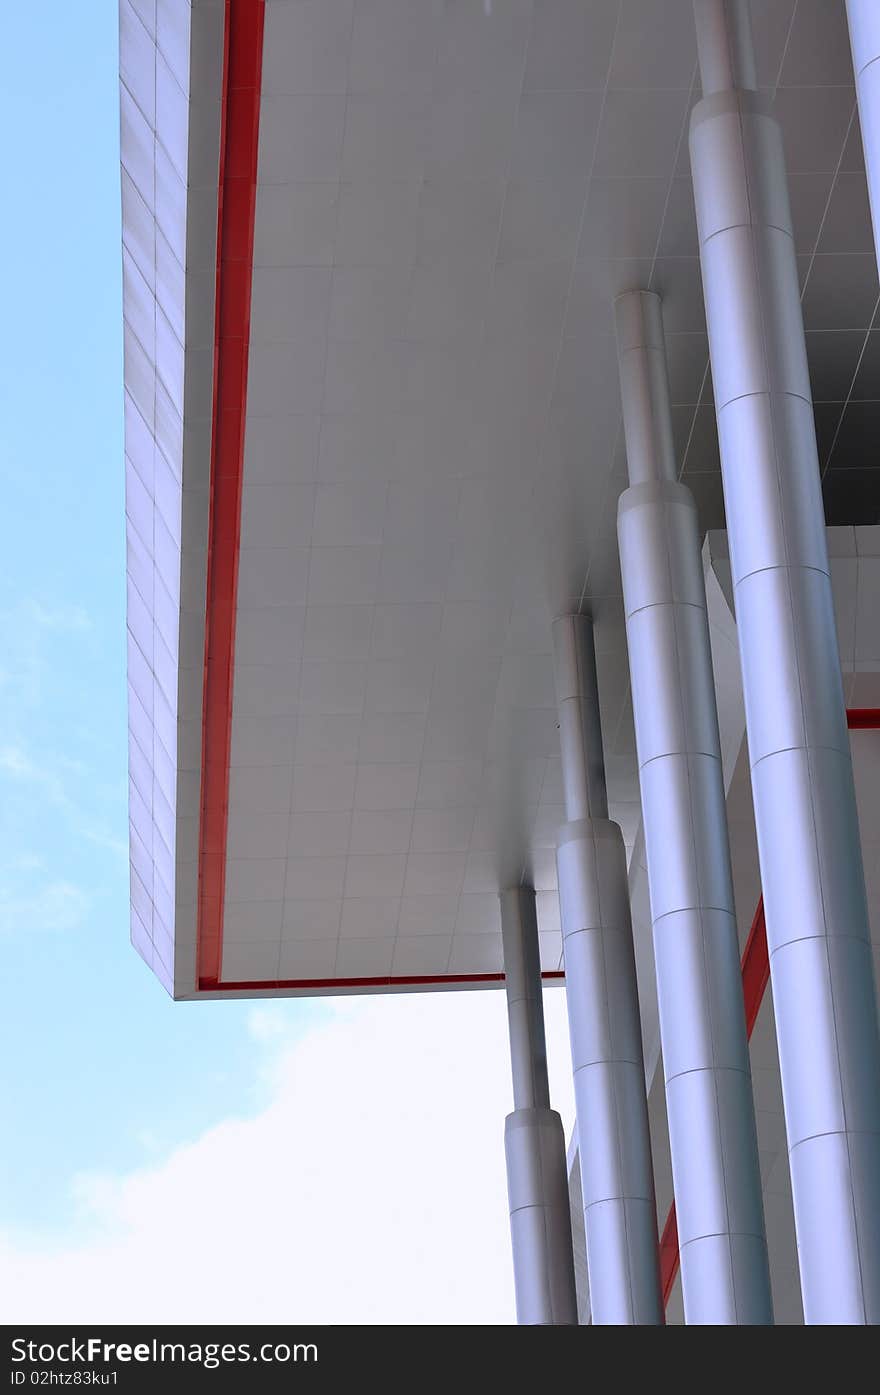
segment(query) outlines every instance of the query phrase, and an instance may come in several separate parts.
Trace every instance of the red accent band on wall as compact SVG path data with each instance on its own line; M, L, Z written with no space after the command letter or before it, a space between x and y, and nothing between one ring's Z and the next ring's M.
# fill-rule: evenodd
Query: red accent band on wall
M409 986L424 986L460 984L488 984L504 982L504 974L500 972L466 974L378 976L372 977L274 980L268 981L225 981L215 985L201 984L201 989L247 992L265 990L315 990ZM549 981L564 979L564 970L542 971L542 980Z
M880 725L880 709L868 708L854 708L847 710L847 725L850 730L876 730Z
M770 975L770 969L763 896L760 896L742 957L741 968L747 1036L750 1039L758 1017Z
M747 1035L750 1039L759 1014L770 975L769 953L762 895L758 903L744 950L741 965ZM663 1302L667 1305L678 1272L680 1259L675 1201L669 1211L660 1242L660 1265ZM880 709L847 709L847 724L850 730L880 730Z
M197 978L200 984L218 982L221 972L235 629L256 190L264 14L264 0L226 0L220 142L215 310L214 381L207 563L206 629L203 699L202 769L197 934Z

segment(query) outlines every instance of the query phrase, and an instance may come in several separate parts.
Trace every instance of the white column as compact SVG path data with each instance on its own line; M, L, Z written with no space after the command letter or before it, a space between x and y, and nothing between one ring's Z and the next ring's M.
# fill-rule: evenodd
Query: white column
M677 481L660 297L637 289L616 300L616 317L625 436L630 485L619 501L618 532L651 905L661 1037L686 1322L717 1325L772 1323L772 1306L727 827L725 797L697 512L691 491Z
M571 1231L565 1137L560 1116L550 1108L538 936L534 890L518 887L501 893L502 938L509 1023L514 1110L505 1120L505 1144L517 1314L518 1323L530 1325L577 1325L578 1319Z
M746 3L741 0L694 0L704 97L691 114L690 146L743 680L751 768L805 1315L808 1324L880 1322L880 1049L865 890L836 635L814 427L781 135L765 96L756 92Z
M858 102L859 115L878 266L880 268L880 4L875 0L847 0L847 11Z
M558 833L557 860L568 1009L573 1064L592 1320L597 1324L659 1324L664 1321L659 1281L657 1225L625 848L619 827L608 819L592 625L588 616L565 616L554 621L553 634L566 821Z

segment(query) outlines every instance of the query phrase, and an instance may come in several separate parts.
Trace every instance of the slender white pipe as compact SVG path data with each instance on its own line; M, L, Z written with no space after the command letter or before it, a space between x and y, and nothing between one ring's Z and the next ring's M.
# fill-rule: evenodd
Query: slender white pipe
M577 1325L578 1319L571 1228L565 1137L561 1118L550 1106L535 895L530 888L516 887L501 893L502 938L509 1023L514 1110L505 1121L505 1143L516 1300L518 1323L526 1325Z

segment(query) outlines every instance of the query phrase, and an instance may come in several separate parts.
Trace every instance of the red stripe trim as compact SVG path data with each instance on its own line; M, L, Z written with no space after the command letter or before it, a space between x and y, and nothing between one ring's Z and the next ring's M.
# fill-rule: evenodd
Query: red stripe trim
M747 1035L750 1040L758 1016L770 975L770 969L763 896L760 896L742 957L741 967Z
M667 1306L679 1267L680 1260L678 1238L676 1208L674 1201L671 1205L659 1244L659 1253L661 1288L664 1308Z
M200 978L199 991L231 991L298 990L316 990L334 988L355 988L415 986L485 983L499 983L504 981L504 973L478 973L455 975L413 975L346 978L300 979L249 981L213 981ZM541 974L544 981L564 979L564 971L546 971Z
M218 201L213 410L207 563L206 629L203 696L202 789L199 852L199 892L197 926L197 979L219 979L221 970L236 609L257 167L264 11L264 0L226 0L225 16Z
M847 709L847 725L850 730L876 730L880 725L880 709L868 708Z
M741 965L747 1035L750 1039L759 1014L770 975L770 965L763 900L760 896L742 958ZM678 1272L680 1259L675 1201L669 1211L660 1242L660 1260L661 1282L664 1305L668 1302ZM847 724L850 730L880 730L880 709L847 709Z

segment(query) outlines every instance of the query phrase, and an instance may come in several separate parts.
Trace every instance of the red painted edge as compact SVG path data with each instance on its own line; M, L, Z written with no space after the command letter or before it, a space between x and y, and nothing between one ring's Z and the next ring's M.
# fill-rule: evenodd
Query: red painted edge
M847 709L847 725L850 730L875 730L880 728L880 709L868 708Z
M200 980L199 991L241 991L346 988L417 986L504 982L504 973L493 972L453 975L410 975L343 978L268 980L264 981L214 981ZM557 970L542 972L543 981L564 979L564 971Z
M679 1252L676 1209L673 1200L659 1243L659 1260L662 1298L665 1309L668 1304L678 1271L680 1259Z
M769 954L763 900L760 896L743 953L741 967L747 1034L749 1040L758 1017L770 975ZM663 1301L667 1305L678 1272L680 1259L675 1204L673 1200L660 1240L660 1266ZM847 724L850 730L880 730L880 709L847 709Z
M770 969L763 896L760 895L742 957L741 968L747 1036L750 1040L758 1016L770 975Z
M264 0L226 0L219 156L213 407L207 560L206 624L203 695L201 793L197 928L197 979L219 979L221 972L236 607L248 359L264 17Z

